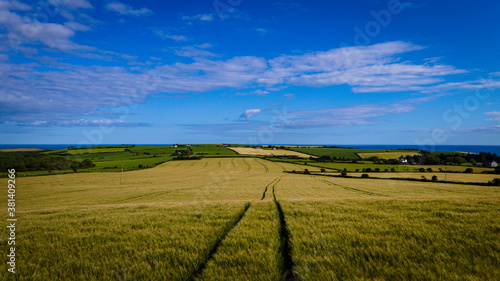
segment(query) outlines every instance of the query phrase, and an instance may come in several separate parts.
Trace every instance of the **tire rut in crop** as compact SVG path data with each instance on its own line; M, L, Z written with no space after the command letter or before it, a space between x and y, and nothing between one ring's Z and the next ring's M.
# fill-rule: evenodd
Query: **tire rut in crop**
M213 257L219 247L225 238L228 234L241 220L250 207L252 203L246 203L243 209L239 212L237 216L231 223L227 225L222 235L217 238L217 239L208 253L204 261L199 264L193 272L185 281L194 281L197 277L201 276L201 275L207 264Z
M382 194L366 191L363 190L350 187L337 184L331 182L326 180L320 180L323 182L330 185L339 187L346 190L350 191L357 192L368 195L377 196L382 196L386 197L389 195Z
M286 222L285 216L283 211L279 202L276 198L275 192L275 188L281 178L273 185L272 189L273 199L278 211L280 222L280 227L279 231L280 237L280 253L283 259L283 263L281 275L282 275L282 280L289 281L293 281L297 280L293 272L294 265L293 260L291 256L290 235Z
M276 180L275 186L281 179L282 178L277 178L275 179L270 183L266 186L262 196L261 200L265 199L265 196L269 186L271 186ZM274 189L274 186L273 187Z
M260 162L261 161L256 160L256 162L260 164L264 167L265 171L265 173L268 173L269 172L269 168L265 164Z

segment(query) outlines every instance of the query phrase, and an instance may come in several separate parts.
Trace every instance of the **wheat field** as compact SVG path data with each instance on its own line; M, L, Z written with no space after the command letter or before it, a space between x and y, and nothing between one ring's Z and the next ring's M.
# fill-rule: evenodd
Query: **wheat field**
M280 280L284 276L293 276L297 280L413 280L417 279L494 280L500 277L500 187L386 180L340 178L293 174L284 171L303 170L305 166L240 157L177 161L171 161L150 169L126 172L120 184L120 173L85 173L17 178L16 209L18 221L16 249L17 258L16 275L8 274L5 261L0 267L0 279L6 280ZM7 203L6 180L0 198ZM7 248L6 238L1 239L2 250ZM5 227L1 237L9 237Z

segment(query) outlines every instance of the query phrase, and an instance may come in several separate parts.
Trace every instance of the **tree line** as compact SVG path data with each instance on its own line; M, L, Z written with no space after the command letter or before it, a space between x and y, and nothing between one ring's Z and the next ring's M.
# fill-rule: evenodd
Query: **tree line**
M72 170L76 172L79 169L83 169L90 168L95 166L89 158L82 161L76 161L54 156L50 156L34 152L0 152L0 170L5 171L8 169L14 169L18 172L37 171L47 171L50 173L55 170Z

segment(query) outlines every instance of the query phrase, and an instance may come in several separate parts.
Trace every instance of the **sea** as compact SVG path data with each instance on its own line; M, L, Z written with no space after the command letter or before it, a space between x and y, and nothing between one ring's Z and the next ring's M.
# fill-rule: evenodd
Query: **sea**
M354 144L352 145L322 144L316 144L310 146L332 146L349 148L393 150L404 149L415 149L420 150L422 149L430 151L445 151L464 152L473 153L488 152L500 155L500 145L443 145L427 146L423 147L418 145L380 145L382 144L370 145L365 144L359 145ZM29 148L52 149L63 149L69 146L82 147L82 145L70 144L0 144L0 149L19 148ZM138 145L166 146L171 144L135 144ZM311 144L282 144L285 145L290 145L307 146ZM120 145L118 144L102 144L98 146L111 145ZM276 146L281 144L272 144Z

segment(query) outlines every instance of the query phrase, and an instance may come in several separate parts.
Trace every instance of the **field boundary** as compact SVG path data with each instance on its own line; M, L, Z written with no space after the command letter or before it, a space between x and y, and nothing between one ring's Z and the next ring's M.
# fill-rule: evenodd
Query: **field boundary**
M411 178L393 178L395 177L387 178L374 177L370 176L369 178L356 177L347 175L348 176L336 175L324 175L324 173L312 173L308 174L300 173L294 173L287 171L283 171L284 173L288 173L300 175L305 175L327 177L338 178L361 179L365 179L388 180L411 181L417 182L434 183L440 183L455 184L466 185L489 186L497 186L497 185L486 182L467 182L451 181L447 181L437 180L439 181L426 180Z

